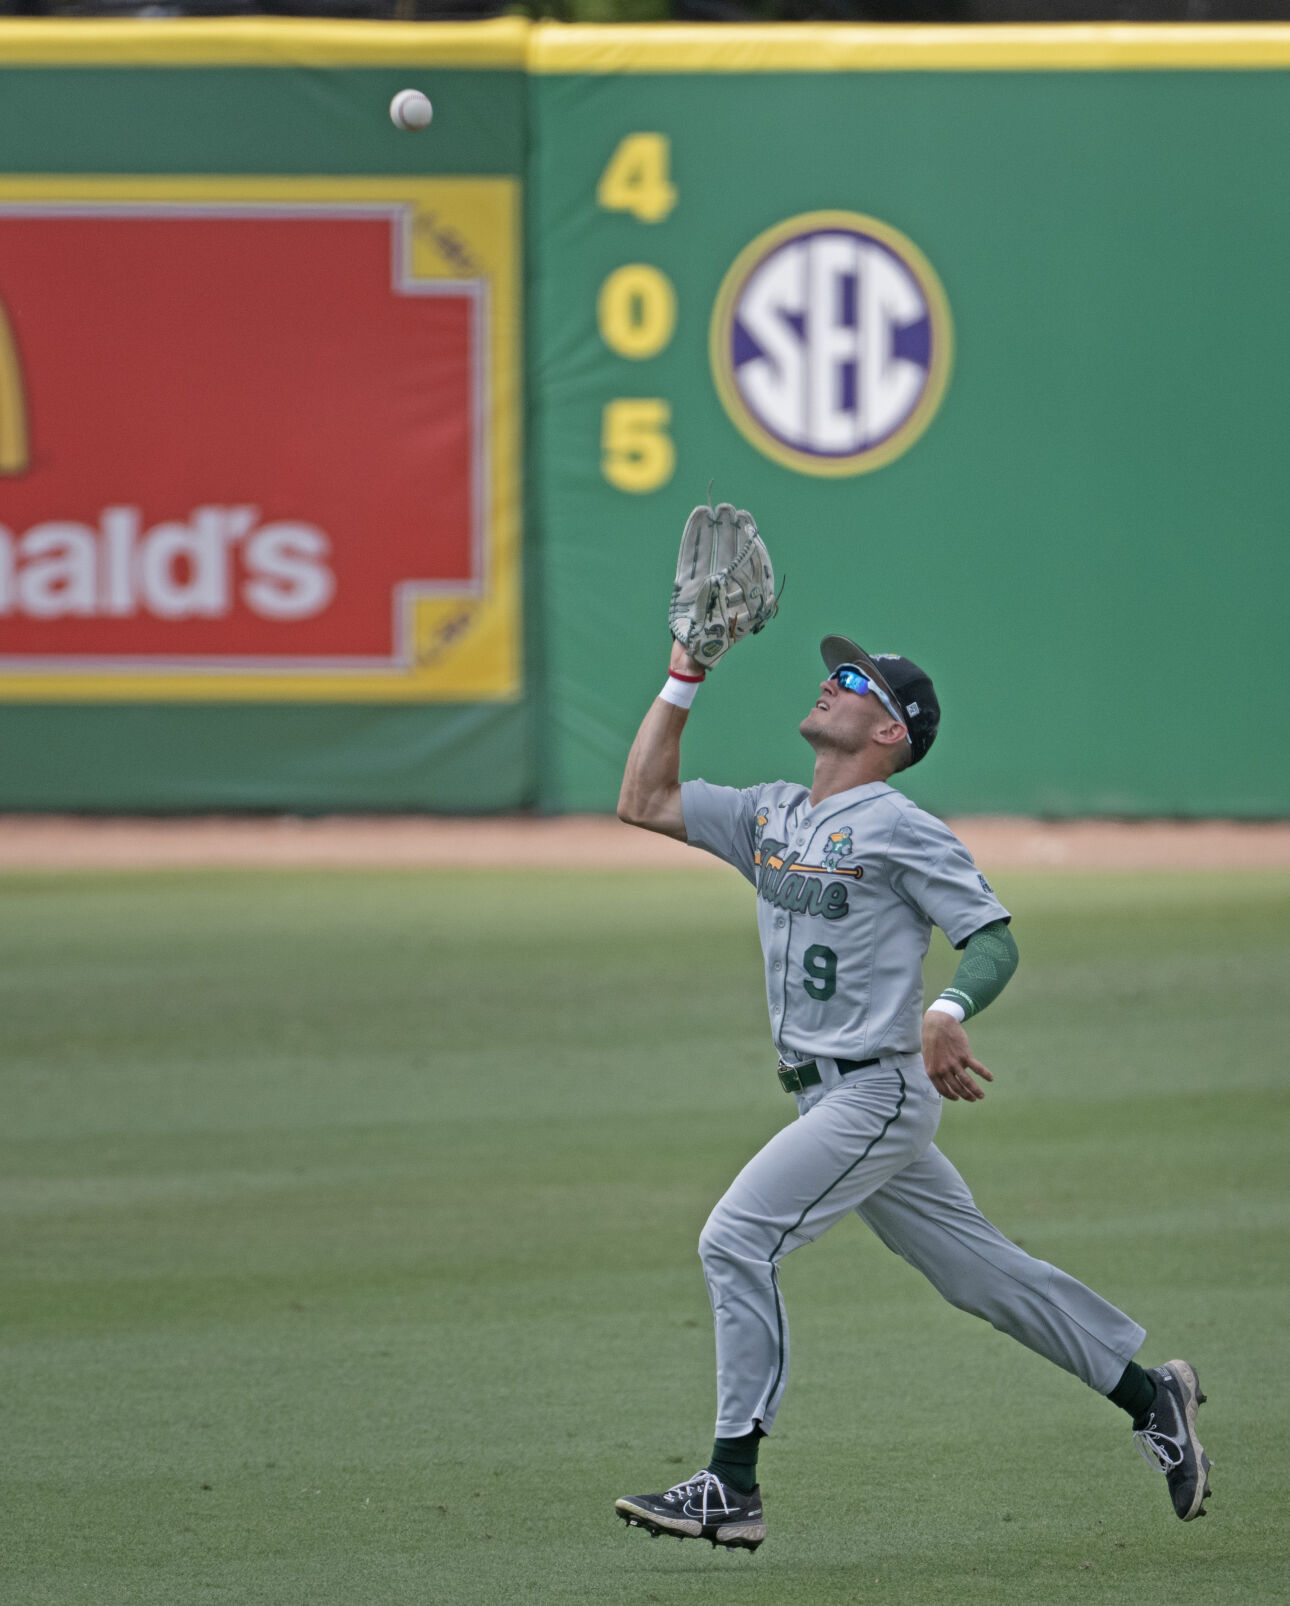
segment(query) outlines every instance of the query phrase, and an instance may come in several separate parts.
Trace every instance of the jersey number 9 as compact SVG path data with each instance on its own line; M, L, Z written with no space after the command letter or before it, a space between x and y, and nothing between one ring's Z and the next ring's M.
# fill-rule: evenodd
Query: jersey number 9
M831 948L821 945L811 945L804 954L803 966L808 978L804 980L803 985L808 994L822 1003L832 998L836 991L837 955Z

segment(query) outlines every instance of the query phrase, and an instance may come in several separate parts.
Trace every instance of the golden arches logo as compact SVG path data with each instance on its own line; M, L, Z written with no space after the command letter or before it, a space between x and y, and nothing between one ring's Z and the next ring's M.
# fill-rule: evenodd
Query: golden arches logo
M25 390L17 345L4 305L0 301L0 475L17 475L25 472L29 465L29 444Z

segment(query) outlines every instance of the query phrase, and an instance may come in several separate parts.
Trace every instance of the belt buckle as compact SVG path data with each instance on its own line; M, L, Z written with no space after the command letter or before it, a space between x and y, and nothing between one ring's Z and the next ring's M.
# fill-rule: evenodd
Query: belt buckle
M781 1085L784 1091L791 1094L804 1091L799 1067L790 1066L780 1062L777 1073Z

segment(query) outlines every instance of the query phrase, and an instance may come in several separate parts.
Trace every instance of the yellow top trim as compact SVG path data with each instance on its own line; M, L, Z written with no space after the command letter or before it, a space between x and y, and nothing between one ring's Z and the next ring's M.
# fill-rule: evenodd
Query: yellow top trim
M245 17L205 19L0 19L0 66L430 66L466 68L515 67L542 74L930 71L1244 70L1290 68L1290 24L1069 24L954 26L811 24L749 25L570 25L505 17L477 23L414 23Z
M500 18L477 23L410 23L251 17L232 18L0 20L0 66L381 66L485 68L525 65L530 26L524 18Z
M954 26L810 24L750 25L569 25L507 17L476 23L413 23L249 17L205 19L0 19L0 66L431 66L468 68L515 67L542 74L924 71L1248 70L1290 68L1290 24L1069 24Z
M1262 69L1290 67L1290 24L1213 25L1065 24L972 26L838 25L833 24L593 26L540 23L533 30L528 67L534 73L616 73L1045 70Z

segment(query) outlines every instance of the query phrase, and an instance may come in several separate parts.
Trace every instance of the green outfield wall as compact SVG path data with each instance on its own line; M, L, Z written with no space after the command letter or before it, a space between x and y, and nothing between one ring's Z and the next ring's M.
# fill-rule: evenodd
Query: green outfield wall
M257 20L0 25L0 524L0 808L501 810L535 803L538 746L523 539L523 209L528 141L525 25L353 27ZM395 128L386 112L395 91L423 78L432 85L436 121L421 138Z
M1290 735L1276 690L1288 574L1290 307L1282 289L1290 228L1275 171L1290 138L1290 28L580 28L509 21L439 26L256 22L0 25L0 808L610 809L628 743L666 665L666 600L681 523L708 491L754 509L786 585L781 617L712 674L687 732L687 771L736 784L808 770L797 727L819 676L818 637L835 631L915 658L936 677L943 734L907 789L935 811L1276 816L1290 812ZM436 117L422 135L395 131L384 108L405 84L430 94Z

